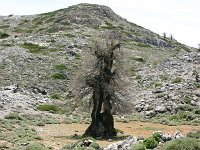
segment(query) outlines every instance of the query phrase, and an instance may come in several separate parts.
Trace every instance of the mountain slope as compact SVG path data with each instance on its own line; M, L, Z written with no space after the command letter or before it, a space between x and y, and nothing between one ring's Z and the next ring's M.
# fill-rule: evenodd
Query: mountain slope
M199 92L199 83L196 82L193 72L199 70L199 55L196 50L178 42L175 39L165 38L149 30L130 22L116 14L108 7L99 5L84 4L80 4L74 6L48 13L29 16L0 16L0 31L1 37L0 42L0 83L2 88L8 86L17 84L23 89L37 95L40 94L43 89L48 96L59 95L65 99L69 89L69 82L74 78L84 61L85 56L91 48L93 38L98 34L105 35L111 32L115 34L115 38L122 42L122 49L125 54L124 62L127 69L128 78L131 86L126 88L130 95L127 100L134 104L131 110L135 110L150 115L158 113L177 111L179 104L190 104L195 107L199 106L199 95L193 91ZM187 103L182 102L184 97L189 98ZM174 80L180 76L177 83ZM190 59L189 63L186 59Z

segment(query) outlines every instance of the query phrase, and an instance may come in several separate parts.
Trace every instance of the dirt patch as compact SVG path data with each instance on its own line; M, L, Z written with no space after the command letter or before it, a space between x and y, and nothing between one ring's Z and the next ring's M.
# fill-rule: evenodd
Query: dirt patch
M43 142L46 146L50 146L54 148L54 150L57 150L63 147L64 145L75 142L75 140L65 138L67 137L65 136L71 136L75 134L82 135L86 129L89 125L87 124L80 124L75 123L71 124L55 124L47 125L44 127L36 127L36 129L41 137L43 138ZM200 130L200 127L198 126L181 125L177 126L169 126L155 123L143 122L135 121L133 122L126 123L116 122L115 124L115 128L122 130L124 133L124 135L141 136L146 137L151 136L153 132L157 131L161 131L165 133L169 133L174 134L177 130L182 131L184 135L193 130ZM112 141L97 140L97 144L98 142L101 146L105 146L112 143Z

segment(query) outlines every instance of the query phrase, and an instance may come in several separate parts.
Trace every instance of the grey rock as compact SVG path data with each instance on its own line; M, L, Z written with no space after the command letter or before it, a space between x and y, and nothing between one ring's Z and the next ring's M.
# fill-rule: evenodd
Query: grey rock
M180 131L178 131L174 134L174 138L177 139L184 138L184 136L182 132Z
M156 106L155 108L155 112L162 113L166 112L167 110L165 106Z
M129 137L123 141L120 141L116 143L113 143L109 145L105 148L103 149L106 150L129 150L133 144L137 144L138 142L137 138L135 137L129 136L131 137Z
M162 142L166 142L172 140L173 139L173 135L169 134L167 134L161 133L161 140Z

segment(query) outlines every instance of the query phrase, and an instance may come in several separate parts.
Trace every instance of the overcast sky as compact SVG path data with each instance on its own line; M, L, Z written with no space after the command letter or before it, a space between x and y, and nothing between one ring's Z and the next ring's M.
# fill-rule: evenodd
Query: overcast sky
M183 43L194 47L198 47L198 43L200 43L200 0L0 0L0 15L8 15L12 14L17 15L28 15L42 13L68 7L68 6L80 3L92 3L106 5L112 8L116 13L130 21L149 29L159 34L166 32L168 35L173 34L174 38Z

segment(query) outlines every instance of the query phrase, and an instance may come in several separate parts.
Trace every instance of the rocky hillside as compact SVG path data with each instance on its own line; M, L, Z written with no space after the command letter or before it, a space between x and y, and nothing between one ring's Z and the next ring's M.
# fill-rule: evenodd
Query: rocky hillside
M105 35L112 32L118 40L122 41L122 49L125 54L124 61L130 84L127 88L127 93L123 93L121 97L123 101L123 95L129 94L128 100L133 104L130 110L141 112L148 116L153 116L158 113L171 112L175 112L183 107L200 107L200 93L199 89L200 85L199 80L196 79L200 69L200 54L194 49L178 42L175 39L165 38L149 30L130 22L116 14L108 7L99 5L85 4L81 4L48 13L29 16L0 16L0 85L1 89L0 94L0 108L8 109L5 104L9 98L18 101L22 101L19 98L15 99L13 93L5 92L6 87L16 85L22 90L15 93L34 97L41 96L40 98L30 98L31 105L24 106L33 108L41 99L49 98L41 102L49 102L51 98L63 99L67 100L66 96L70 88L69 83L75 76L80 69L85 57L92 46L92 39L98 34ZM18 103L17 107L24 107L23 103Z

